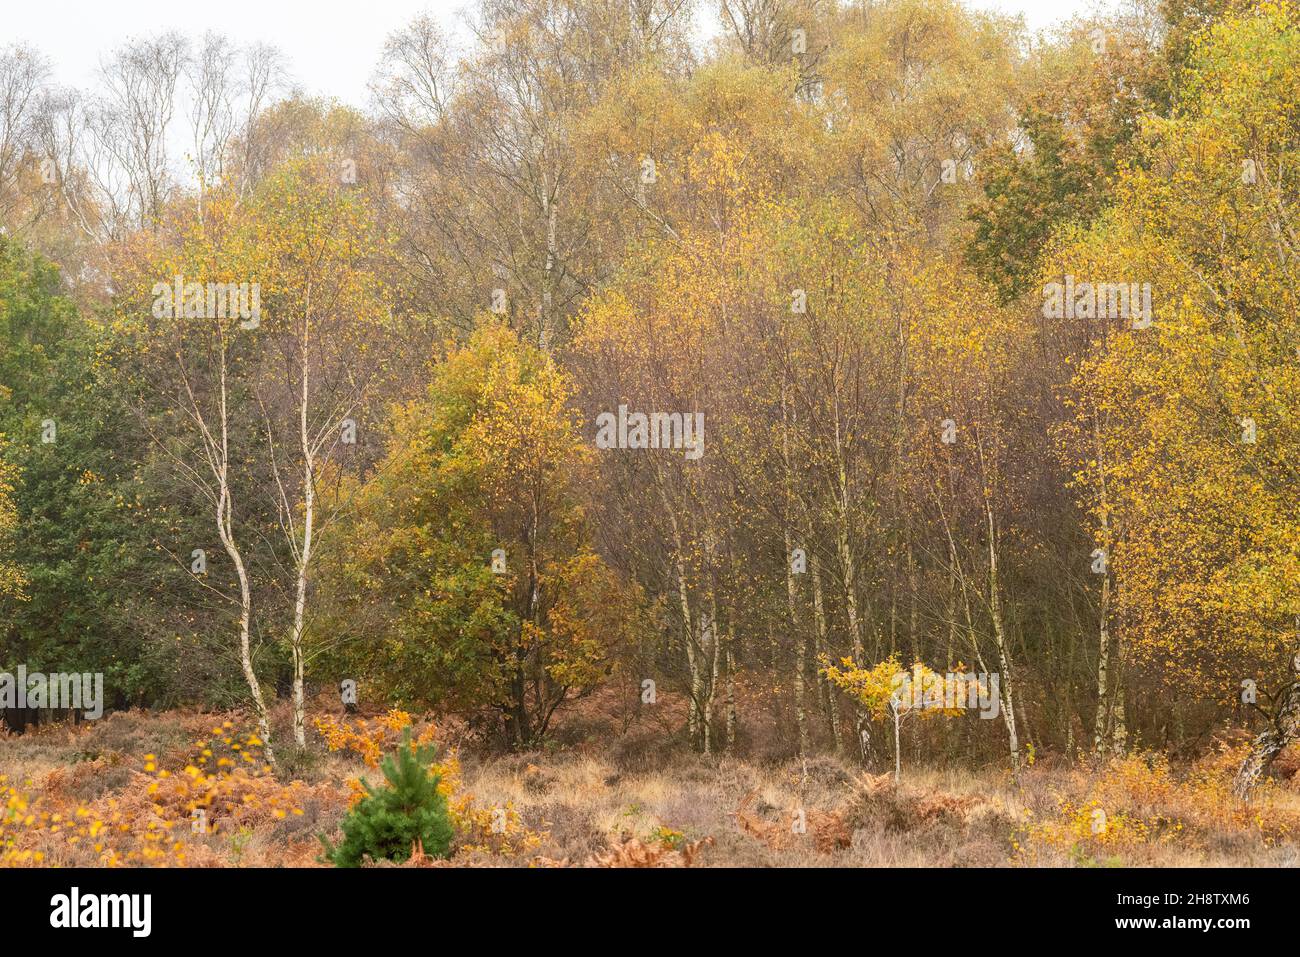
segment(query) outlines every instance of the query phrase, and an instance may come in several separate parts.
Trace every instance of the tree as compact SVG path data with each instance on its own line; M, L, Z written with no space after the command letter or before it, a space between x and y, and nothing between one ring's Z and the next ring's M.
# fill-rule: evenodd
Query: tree
M387 453L358 489L343 489L354 501L346 528L327 558L335 626L344 631L339 664L374 682L386 698L492 713L504 720L504 739L514 747L533 747L544 738L557 709L594 689L609 667L611 650L634 637L638 620L636 593L618 580L592 548L581 489L592 452L577 432L567 402L572 386L552 360L499 323L485 321L462 348L450 347L425 398L395 409Z
M428 18L420 18L388 40L378 85L386 116L385 137L397 146L406 168L416 169L397 204L408 268L422 299L441 301L444 314L463 336L473 329L476 315L492 302L529 341L544 348L561 343L584 294L608 267L599 239L611 202L585 173L588 160L577 147L585 115L626 72L645 62L671 73L689 60L689 3L667 0L606 3L587 0L485 0L468 23L477 43L454 66L444 52L449 45Z
M0 469L13 528L6 538L0 575L9 585L4 622L0 627L0 652L8 663L25 662L32 670L104 672L107 706L169 700L175 689L175 639L164 639L176 624L180 610L167 591L166 574L154 551L155 538L169 521L141 484L148 449L127 407L115 343L104 329L86 319L66 295L58 268L11 238L0 237ZM12 590L21 581L21 601Z
M1050 268L1081 282L1149 282L1154 303L1153 322L1099 316L1075 382L1084 432L1098 430L1096 451L1077 477L1110 526L1099 538L1115 579L1115 619L1121 623L1126 663L1150 680L1181 688L1194 704L1237 702L1257 681L1272 697L1268 729L1259 736L1237 779L1238 794L1247 795L1273 757L1297 735L1297 583L1295 482L1297 402L1294 216L1274 171L1294 163L1293 115L1300 59L1300 32L1289 10L1270 6L1246 15L1229 17L1198 38L1184 78L1185 99L1177 116L1153 124L1143 162L1122 175L1113 211L1083 235L1064 241ZM1179 715L1189 708L1176 699L1168 706Z
M430 769L437 754L433 746L412 743L409 727L395 751L383 759L381 767L387 786L376 789L362 778L365 794L340 823L345 839L335 848L322 836L327 859L338 867L357 867L368 861L406 861L417 849L431 858L448 858L454 833L446 797L440 789L441 777Z
M120 330L130 344L138 372L132 384L137 418L156 448L207 511L235 579L233 596L204 581L205 570L190 565L196 583L237 607L236 655L257 716L268 759L274 763L267 703L255 668L253 642L255 577L248 540L256 537L249 510L240 510L258 485L250 468L258 426L251 407L252 371L258 360L256 341L261 315L258 251L248 230L240 230L236 198L228 191L210 197L200 218L187 223L170 244L146 238L118 276L124 287L115 306Z
M1031 110L1022 120L1028 156L1022 159L1010 145L990 154L983 177L984 200L973 205L968 214L976 228L967 249L968 262L996 287L1002 303L1012 302L1027 291L1039 268L1041 252L1054 231L1066 224L1089 220L1104 196L1097 182L1099 173L1080 156L1081 150L1067 135L1061 118L1039 110Z
M278 523L287 547L292 574L292 609L288 640L292 666L293 735L298 748L305 748L305 683L308 600L317 549L331 519L318 513L319 484L333 457L344 456L357 442L358 429L369 423L364 412L386 352L381 346L387 309L387 292L378 274L386 249L365 199L342 184L332 169L300 163L288 165L261 184L239 217L255 259L245 267L259 277L264 313L255 390L267 445L268 469L275 484Z
M22 600L25 596L24 589L26 578L21 567L13 560L14 542L18 528L18 513L13 500L15 469L0 460L0 601Z
M984 280L996 286L1001 303L1007 304L1030 291L1053 232L1073 226L1086 226L1110 201L1115 177L1124 166L1141 159L1136 142L1142 116L1167 111L1169 71L1158 39L1165 31L1150 11L1139 6L1107 17L1076 20L1063 28L1059 42L1040 46L1019 70L1025 77L1013 98L1020 119L1011 136L988 143L978 159L978 178L983 194L965 213L975 228L965 245L965 257Z
M916 715L923 719L961 715L965 692L954 696L951 677L938 674L920 662L915 662L910 671L902 670L898 656L895 655L868 669L845 657L838 666L823 660L822 669L832 684L848 694L874 719L889 717L893 725L895 760L895 786L901 782L901 725L906 718ZM960 687L965 689L965 682L961 679Z

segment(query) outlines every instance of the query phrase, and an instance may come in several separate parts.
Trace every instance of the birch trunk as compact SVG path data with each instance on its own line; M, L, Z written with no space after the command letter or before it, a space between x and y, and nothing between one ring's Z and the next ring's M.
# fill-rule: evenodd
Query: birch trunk
M1097 456L1100 499L1100 521L1102 533L1104 564L1100 603L1100 617L1098 635L1097 704L1094 724L1094 755L1103 755L1108 747L1108 734L1113 716L1113 702L1111 694L1110 660L1111 656L1111 638L1109 626L1111 597L1111 575L1109 564L1112 543L1111 541L1105 468L1103 464L1099 422L1094 411L1093 420L1093 433L1095 452Z
M1013 774L1018 774L1020 767L1020 751L1015 716L1010 654L1007 642L1000 597L1000 582L995 519L991 503L985 500L988 538L990 608L996 646L1001 672L1000 686L1003 716L1008 734L1010 757Z
M239 657L242 672L249 687L257 716L259 733L264 743L264 752L270 764L275 765L267 707L252 663L250 637L251 625L251 587L245 564L234 537L230 514L232 503L224 466L220 479L217 521L220 540L236 571L240 588Z
M673 535L673 565L677 579L677 595L683 622L683 632L690 684L690 699L688 705L688 734L693 745L699 747L701 716L700 712L702 683L692 616L690 606L688 582L684 558L684 546L676 514L669 502L661 484L659 488L665 512L669 517Z
M809 743L807 720L805 679L807 646L798 620L797 605L797 589L792 563L793 539L790 526L790 512L793 508L793 476L790 462L788 434L788 411L786 397L786 384L782 385L782 441L781 450L785 473L785 495L786 513L783 531L785 550L787 597L787 607L792 637L795 644L792 684L797 731L797 753L801 758L808 753Z
M264 745L264 753L271 766L276 764L272 743L268 712L263 694L253 666L251 651L251 585L246 566L236 540L233 523L233 497L229 479L229 454L228 393L224 338L221 345L220 378L220 442L214 444L210 432L199 417L203 433L211 451L210 463L218 486L216 521L219 538L236 572L240 588L239 655L241 669L248 685L257 716L259 732Z
M900 732L901 716L897 708L893 708L893 716L894 732L895 754L895 784L897 788L901 781L901 736Z
M791 566L790 557L793 545L791 534L787 525L784 535L786 557L787 611L795 645L794 666L792 674L792 684L797 730L798 755L802 757L807 754L809 746L806 705L805 680L806 658L806 643L803 639L797 616L797 592L794 574Z
M818 659L829 654L827 635L827 624L824 610L819 558L813 553L809 558L812 580L816 651ZM831 684L824 674L820 674L819 683L822 692L823 702L830 728L835 751L839 754L843 747L838 709Z
M1253 742L1252 749L1241 766L1234 780L1234 794L1239 800L1246 801L1276 757L1290 744L1300 739L1300 641L1298 641L1293 653L1289 685L1279 694L1277 707L1269 727L1258 735Z
M703 749L705 754L711 754L713 743L712 727L716 694L719 683L720 657L720 642L718 629L716 596L714 587L710 585L710 606L707 630L710 642L703 644L702 650L711 650L710 680L703 711ZM702 626L702 643L704 638L704 626Z
M314 452L308 432L309 374L307 356L308 335L304 330L302 387L300 399L299 434L303 459L303 542L297 553L294 614L291 635L291 648L293 672L292 700L294 741L299 749L306 748L304 679L305 669L303 648L308 570L312 555L314 528Z
M1099 627L1097 681L1097 705L1094 722L1094 737L1093 748L1094 754L1101 756L1106 752L1108 745L1107 729L1110 724L1111 706L1109 673L1110 639L1108 624L1110 597L1110 578L1108 569L1102 581L1100 612L1101 618Z
M726 746L728 751L734 751L736 740L737 719L735 695L735 656L734 649L735 643L734 626L729 619L727 633L726 656L727 679L726 718Z

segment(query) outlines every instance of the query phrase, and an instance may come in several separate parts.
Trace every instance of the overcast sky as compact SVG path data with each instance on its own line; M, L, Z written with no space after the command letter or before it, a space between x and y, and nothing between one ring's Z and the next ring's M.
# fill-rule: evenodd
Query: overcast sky
M386 37L426 10L450 31L461 32L461 11L472 5L463 0L228 0L205 4L161 0L6 0L0 20L0 47L19 41L35 46L51 60L59 84L82 87L93 86L93 72L101 56L130 37L175 29L193 38L210 29L247 42L266 41L280 48L287 56L293 80L309 93L331 96L358 106L367 101L366 85L380 57ZM1023 15L1031 28L1042 28L1096 6L1095 0L973 0L973 6Z

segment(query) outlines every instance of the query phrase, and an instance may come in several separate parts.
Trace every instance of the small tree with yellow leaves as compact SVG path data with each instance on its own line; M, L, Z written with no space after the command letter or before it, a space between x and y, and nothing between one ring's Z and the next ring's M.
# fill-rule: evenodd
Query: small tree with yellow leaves
M870 668L859 667L851 658L842 658L839 667L822 658L822 671L831 683L851 696L869 714L875 719L892 718L895 747L895 784L901 781L901 757L900 732L903 719L918 713L922 719L962 714L962 696L951 694L950 684L955 678L962 681L971 680L962 675L946 676L935 672L919 661L914 663L910 672L903 669L898 655L893 655Z

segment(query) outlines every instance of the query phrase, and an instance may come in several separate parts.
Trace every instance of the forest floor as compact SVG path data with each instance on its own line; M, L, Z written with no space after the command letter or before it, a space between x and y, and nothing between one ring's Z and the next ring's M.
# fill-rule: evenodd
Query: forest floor
M904 764L902 784L896 787L889 772L871 774L850 760L831 756L776 761L698 755L644 728L530 754L476 756L466 747L447 749L446 786L459 827L452 865L479 866L1190 866L1300 866L1300 778L1291 755L1248 807L1233 802L1228 791L1237 751L1224 746L1191 764L1174 765L1152 754L1074 766L1041 758L1015 780L1001 767L970 769ZM377 784L376 745L390 746L401 723L377 714L360 722L336 714L311 730L305 755L287 751L287 712L275 714L279 768L269 772L246 714L131 711L75 726L54 726L0 738L0 864L37 865L311 866L320 863L320 833L334 838L361 776Z

